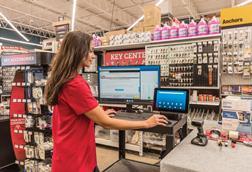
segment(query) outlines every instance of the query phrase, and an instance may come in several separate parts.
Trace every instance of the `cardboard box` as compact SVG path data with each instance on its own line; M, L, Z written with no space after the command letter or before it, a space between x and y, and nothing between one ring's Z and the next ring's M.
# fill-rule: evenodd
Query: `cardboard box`
M144 32L153 32L155 28L155 26L151 26L147 27L144 27Z
M252 132L252 100L250 99L241 99L240 97L232 96L228 96L222 100L222 129L230 131L230 130L237 131L242 133L246 133L251 134Z
M109 45L109 38L106 36L100 38L102 43L102 47L103 46Z
M134 27L132 31L135 32L144 32L144 28L142 27Z
M155 6L155 4L152 4L144 6L144 24L143 22L144 27L154 26L162 24L161 23L161 11L159 7Z
M123 30L118 30L112 31L105 33L105 37L106 36L109 38L111 36L119 35L124 34L126 34L127 30L125 29L121 29Z

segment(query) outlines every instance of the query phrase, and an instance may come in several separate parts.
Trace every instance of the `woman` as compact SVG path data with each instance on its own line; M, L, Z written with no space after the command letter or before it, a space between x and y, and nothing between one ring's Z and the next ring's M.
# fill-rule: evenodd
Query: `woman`
M167 119L161 115L155 115L144 121L129 121L110 118L110 114L115 111L112 110L104 111L98 104L96 100L92 95L88 83L77 73L84 67L89 67L92 63L94 56L92 45L92 37L82 32L77 31L75 32L71 32L66 35L59 50L52 63L51 73L46 86L45 97L48 105L53 106L53 129L52 129L54 144L52 168L52 172L93 172L96 168L97 164L96 159L96 149L94 131L94 122L106 128L120 129L122 130L126 129L149 128L158 125L164 125L167 123Z

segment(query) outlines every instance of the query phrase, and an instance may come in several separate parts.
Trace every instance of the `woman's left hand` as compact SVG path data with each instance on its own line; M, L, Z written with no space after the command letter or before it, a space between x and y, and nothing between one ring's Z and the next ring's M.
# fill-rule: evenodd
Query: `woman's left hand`
M116 115L116 111L113 109L108 109L104 112L110 117L114 117Z

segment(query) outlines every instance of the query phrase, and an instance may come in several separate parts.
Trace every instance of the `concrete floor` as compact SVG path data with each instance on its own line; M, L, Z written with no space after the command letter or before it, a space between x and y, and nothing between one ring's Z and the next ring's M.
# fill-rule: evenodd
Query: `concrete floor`
M98 166L101 172L116 161L118 160L118 149L114 148L107 147L103 146L98 146L97 144L97 156ZM151 153L144 153L144 155L143 157L139 156L138 152L127 152L126 154L126 158L129 159L134 160L151 164L155 164L159 162L159 155Z

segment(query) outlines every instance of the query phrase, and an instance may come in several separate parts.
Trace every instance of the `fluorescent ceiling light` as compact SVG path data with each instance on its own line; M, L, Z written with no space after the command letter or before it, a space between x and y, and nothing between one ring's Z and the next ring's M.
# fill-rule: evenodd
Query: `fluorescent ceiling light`
M241 3L236 5L236 7L242 6L247 4L252 3L252 0L247 0Z
M0 12L0 16L14 29L21 37L27 41L29 41L29 39L22 34L9 20Z
M165 0L160 0L154 5L158 6Z
M128 32L130 30L142 20L144 19L144 15L143 15L133 23L127 30ZM165 0L160 0L154 5L158 6Z
M71 27L71 31L74 31L75 23L76 10L77 0L73 0L72 13L72 19L71 23L72 23Z
M2 40L12 42L23 44L29 45L42 47L42 45L41 44L37 44L29 42L20 41L18 40L12 39L1 37L0 36L0 40Z

